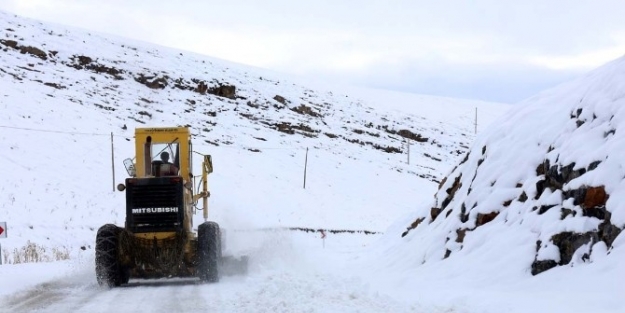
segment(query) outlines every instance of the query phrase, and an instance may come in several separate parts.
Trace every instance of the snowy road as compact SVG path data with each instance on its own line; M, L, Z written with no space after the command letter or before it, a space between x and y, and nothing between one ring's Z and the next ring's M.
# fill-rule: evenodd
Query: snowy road
M189 312L380 312L384 311L403 312L414 312L410 308L395 302L388 297L368 294L349 282L343 282L325 277L303 277L297 274L291 275L285 273L281 275L242 279L226 279L218 284L203 285L191 280L144 281L132 282L127 286L109 290L103 289L92 283L72 283L57 281L42 284L34 288L8 297L4 304L6 312Z
M0 312L248 312L431 312L398 301L371 288L371 282L366 282L345 270L355 248L371 238L330 237L325 248L311 235L298 235L290 239L280 235L273 238L250 256L250 267L248 276L225 276L218 284L202 284L193 279L134 280L125 286L112 289L99 287L95 280L91 259L86 259L78 265L65 265L61 262L45 264L23 264L8 271L8 266L1 267L14 282L14 286L24 285L22 280L31 281L31 285L17 288L15 292L4 290L0 295ZM47 278L53 271L61 273L52 278ZM12 287L0 282L0 288Z

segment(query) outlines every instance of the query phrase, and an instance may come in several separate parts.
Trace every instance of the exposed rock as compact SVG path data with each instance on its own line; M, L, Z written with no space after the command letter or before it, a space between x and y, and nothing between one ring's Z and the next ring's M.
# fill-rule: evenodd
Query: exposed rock
M402 150L399 148L391 146L383 146L376 144L371 145L376 149L383 151L387 153L402 153Z
M447 181L447 177L448 176L444 177L441 181L438 186L438 190L440 190L446 182Z
M221 97L232 99L236 99L236 86L232 85L220 84L217 86L208 88L206 92Z
M561 208L561 215L560 219L563 220L570 215L575 216L575 211L569 209L563 208Z
M546 188L550 188L552 191L558 189L562 189L562 187L565 182L557 165L552 165L547 171L545 175L545 186Z
M544 180L538 180L540 181L536 182L536 195L534 199L539 199L543 192L544 192L546 184L546 181Z
M584 208L583 209L583 216L592 217L602 220L605 220L607 216L611 215L610 214L605 207L606 206L598 206L600 207Z
M479 213L477 214L476 223L476 227L478 227L490 222L496 218L498 216L499 212L492 212L490 213L485 214Z
M538 214L541 215L548 211L550 209L556 206L557 205L543 205L538 208Z
M583 204L582 202L582 206L585 210L587 209L591 209L596 207L605 206L607 201L608 197L603 186L597 187L591 187L587 188L585 198Z
M599 225L599 230L598 235L601 241L605 242L605 243L607 247L611 247L613 243L616 238L622 231L623 230L619 228L612 224L608 221L605 221L605 222Z
M600 163L601 165L601 161L595 161L591 163L588 168L588 171L591 171L597 168Z
M95 103L94 102L94 106L95 106L101 109L108 111L116 111L116 109L112 107L102 105ZM124 125L124 127L127 127L125 125ZM124 129L126 128L124 128L122 128Z
M320 117L321 115L315 111L310 107L303 104L302 104L298 107L291 108L291 110L298 113L303 115L307 115L315 117Z
M239 115L250 120L255 121L259 120L260 119L256 117L252 114L248 113L239 113Z
M579 177L585 173L586 169L585 168L581 168L576 170L574 170L575 164L574 162L566 166L561 168L563 183L567 183L574 179Z
M279 95L275 95L273 99L280 103L285 105L287 104L287 100L283 97Z
M48 56L46 52L43 51L43 50L36 47L28 46L20 46L17 41L11 40L0 40L0 44L2 44L8 47L15 49L19 49L21 54L29 54L39 58L43 60L47 60Z
M29 54L39 58L43 60L47 60L48 57L46 52L36 47L28 46L24 46L20 47L20 53L25 54Z
M194 90L194 91L203 95L204 95L207 93L208 89L208 85L203 81L202 81L198 83L197 84L197 85ZM180 85L175 85L178 86ZM178 88L180 88L179 86Z
M144 116L148 116L150 119L152 116L149 112L145 111L141 111L139 112L138 113L138 114Z
M457 239L456 237L456 242L461 243L463 243L465 237L468 230L469 229L458 229L457 231L456 229Z
M531 266L531 273L532 275L536 275L555 267L558 265L554 260L542 260L540 261L534 261Z
M538 165L536 169L536 174L537 176L544 175L546 172L545 167L545 163L542 163ZM547 162L547 169L548 167L548 160L544 161Z
M590 232L582 234L571 232L562 232L551 237L551 241L559 248L560 256L560 260L559 265L564 265L570 262L575 251L582 246L592 241L597 243L598 239L598 235L594 232Z
M581 188L572 190L565 191L563 194L564 199L573 198L574 200L573 204L576 205L580 205L585 201L587 189L585 188Z
M431 208L430 213L431 219L432 221L436 219L439 215L441 213L442 209L438 208Z
M278 131L289 134L295 134L296 130L301 131L300 135L301 134L308 137L316 137L316 133L320 132L318 131L313 129L306 125L302 124L297 125L293 125L290 123L286 122L282 122L280 123L273 124L273 125Z
M135 76L135 81L144 85L152 89L163 89L168 85L167 78L169 77L165 76L161 77L153 76L148 77L141 73L136 78Z
M409 139L419 142L427 142L428 140L428 138L423 137L419 134L416 134L406 129L402 129L397 132L398 135L403 137Z
M88 65L89 64L93 61L90 57L86 56L85 56L79 55L81 56L77 56L78 64L82 66Z
M461 207L461 210L459 218L462 223L466 223L469 219L469 215L467 211L467 209L465 203L463 203ZM477 204L474 206L475 207Z
M18 45L17 41L11 40L1 40L0 38L0 44L2 44L6 46L14 49L18 49L19 45Z
M448 195L443 201L440 209L444 209L451 201L455 195L456 191L461 188L462 185L460 181L462 177L461 173L459 176L454 179L454 182L451 187L446 190L446 192Z
M66 87L56 83L45 82L47 83L44 83L44 85L55 88L56 89L66 89Z
M107 74L113 76L117 80L122 80L124 79L121 75L123 71L116 68L96 63L91 57L79 55L75 55L70 58L72 62L65 65L80 70L86 69L94 72L100 74Z
M402 237L404 237L413 229L417 228L425 219L426 218L418 218L410 225L404 233L402 233Z
M523 202L523 203L528 200L528 197L524 190L520 196L519 195L518 201Z

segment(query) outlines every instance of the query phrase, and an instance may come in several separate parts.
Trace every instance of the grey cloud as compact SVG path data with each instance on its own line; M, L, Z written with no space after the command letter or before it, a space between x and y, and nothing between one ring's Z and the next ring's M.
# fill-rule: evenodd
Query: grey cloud
M575 78L583 74L582 72L568 71L555 71L538 67L522 66L440 66L407 62L396 66L382 65L372 67L362 71L355 75L345 72L324 72L308 73L319 77L334 78L340 78L342 83L346 83L376 88L423 94L508 103L515 103L561 83Z

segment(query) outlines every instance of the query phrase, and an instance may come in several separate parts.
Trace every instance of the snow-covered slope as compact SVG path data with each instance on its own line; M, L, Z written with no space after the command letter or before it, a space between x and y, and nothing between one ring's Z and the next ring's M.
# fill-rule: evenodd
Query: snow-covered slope
M596 70L577 80L544 92L516 105L477 138L468 154L441 183L433 201L424 204L411 216L398 222L387 232L388 244L381 244L373 262L376 267L408 271L413 278L429 282L427 287L453 276L453 289L465 283L480 291L474 299L488 298L487 294L494 290L509 289L516 290L514 296L497 299L510 307L513 303L528 307L525 311L562 311L557 308L541 307L541 300L528 306L526 302L535 297L550 301L564 301L581 312L623 310L621 294L625 291L624 275L625 237L621 232L625 227L625 91L625 56Z
M66 27L46 24L0 12L0 158L7 166L6 179L0 182L0 220L9 222L9 238L2 242L5 261L12 262L30 242L47 249L45 255L91 251L96 228L111 221L120 225L124 222L124 194L112 191L112 186L126 177L120 160L133 155L132 139L134 127L188 125L192 127L195 150L214 155L215 171L211 179L211 213L213 218L233 228L294 227L317 227L382 231L398 216L413 210L415 203L430 197L441 178L468 148L473 138L475 108L480 112L479 129L508 109L507 105L373 91L374 95L340 91L342 86L309 87L297 79L285 79L279 74L190 53ZM115 183L111 168L111 132L114 140ZM309 151L306 188L302 188L307 147ZM407 157L406 138L411 140L410 165Z

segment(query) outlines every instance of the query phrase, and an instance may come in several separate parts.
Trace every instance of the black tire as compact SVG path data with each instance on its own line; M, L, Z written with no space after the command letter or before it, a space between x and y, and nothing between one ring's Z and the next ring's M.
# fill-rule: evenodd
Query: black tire
M198 227L198 249L197 253L198 257L198 276L202 282L218 282L220 277L219 272L219 265L221 261L221 235L219 225L214 222L205 222Z
M126 268L122 268L121 273L121 284L126 284L129 282L130 276L130 269Z
M119 286L122 282L122 273L118 258L118 249L119 235L122 229L112 224L107 224L99 228L96 237L95 257L96 273L96 277L99 285L110 287Z

